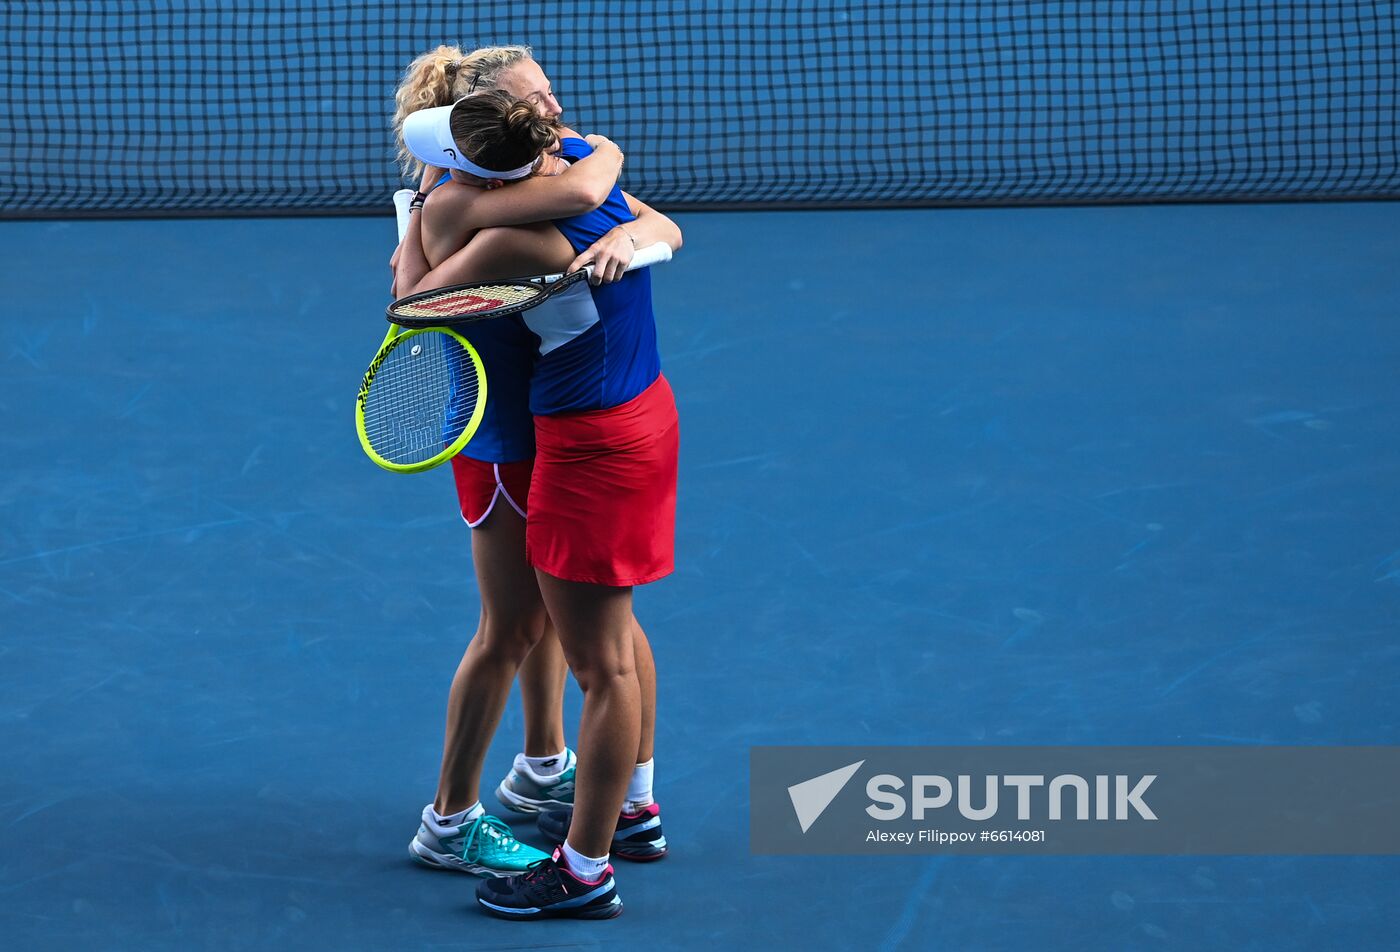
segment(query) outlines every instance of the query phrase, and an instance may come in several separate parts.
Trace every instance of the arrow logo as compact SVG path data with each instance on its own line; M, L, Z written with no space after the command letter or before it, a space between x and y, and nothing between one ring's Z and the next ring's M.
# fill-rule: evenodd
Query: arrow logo
M865 761L863 760L788 787L788 792L804 835L841 791Z

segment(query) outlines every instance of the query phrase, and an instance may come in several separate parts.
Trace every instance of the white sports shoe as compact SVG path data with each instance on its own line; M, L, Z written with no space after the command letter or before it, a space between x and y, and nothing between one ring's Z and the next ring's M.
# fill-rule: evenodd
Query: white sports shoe
M576 768L576 757L572 750L565 750L565 768L554 776L542 777L532 771L523 754L516 755L511 771L498 787L496 793L498 800L509 809L523 813L539 813L545 811L571 808L573 804Z

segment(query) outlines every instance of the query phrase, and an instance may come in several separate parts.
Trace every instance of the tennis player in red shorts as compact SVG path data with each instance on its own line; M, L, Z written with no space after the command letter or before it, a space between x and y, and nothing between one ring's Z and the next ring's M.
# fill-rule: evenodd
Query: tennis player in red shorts
M508 506L524 520L534 462L533 458L501 463L488 462L460 454L452 460L452 468L461 514L469 527L478 528L499 504Z

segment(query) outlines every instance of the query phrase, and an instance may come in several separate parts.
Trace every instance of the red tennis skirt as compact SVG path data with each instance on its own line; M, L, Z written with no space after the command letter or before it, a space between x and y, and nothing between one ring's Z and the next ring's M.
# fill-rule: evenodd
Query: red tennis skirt
M527 558L532 566L561 579L610 586L630 586L648 583L671 573L674 567L674 534L679 428L673 393L665 377L660 377L634 400L610 409L535 417L536 457L530 488L526 534Z
M452 458L451 463L461 514L469 526L474 528L481 524L498 503L507 504L522 517L526 517L526 506L531 480L532 459L505 463L490 463L459 455Z

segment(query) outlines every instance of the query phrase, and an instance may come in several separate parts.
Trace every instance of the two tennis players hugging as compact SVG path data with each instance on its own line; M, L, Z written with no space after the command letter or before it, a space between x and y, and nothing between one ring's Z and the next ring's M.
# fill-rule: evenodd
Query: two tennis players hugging
M592 277L526 312L459 328L481 357L490 385L484 420L462 453L451 460L461 514L468 525L481 607L480 621L451 682L440 777L434 801L425 807L409 853L423 864L480 875L476 898L483 909L502 918L613 918L622 908L609 859L657 860L668 852L653 791L656 672L648 639L633 613L632 590L672 572L679 429L674 397L660 368L649 269L626 271L635 250L661 242L678 251L683 237L675 223L618 187L624 153L602 135L582 137L559 121L563 112L549 79L525 46L488 47L471 52L443 45L412 60L397 90L394 126L404 172L420 184L406 236L392 258L395 297L439 287L592 267ZM484 759L518 672L525 717L523 749L494 793L511 812L536 815L539 835L558 847L548 854L516 839L510 825L485 811L479 791ZM561 697L569 669L584 695L576 755L565 742Z

